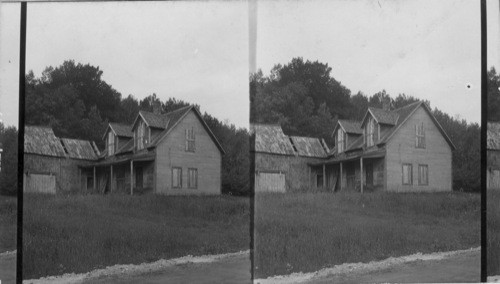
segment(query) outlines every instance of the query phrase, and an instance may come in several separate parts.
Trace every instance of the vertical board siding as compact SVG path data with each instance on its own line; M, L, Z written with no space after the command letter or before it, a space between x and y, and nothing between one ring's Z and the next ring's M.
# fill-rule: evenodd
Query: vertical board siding
M307 163L319 162L322 159L293 156L264 153L257 152L259 153L255 153L255 172L283 172L285 175L285 179L286 191L293 191L311 187L315 183L316 177L316 173L312 170L311 177L311 181L309 181L309 167Z
M274 173L260 172L255 173L255 192L286 192L286 188L285 173Z
M487 153L487 190L500 190L500 151L496 150L488 150Z
M23 191L26 193L37 193L56 194L56 176L49 174L26 174L25 172L24 176L23 187Z
M389 191L405 192L410 191L452 191L452 150L426 111L421 106L415 112L401 127L390 140L387 145L386 157L387 185L386 189ZM425 149L415 148L415 125L424 123L425 133ZM407 163L412 164L413 174L413 180L412 185L402 185L402 164ZM428 165L428 185L418 185L418 164Z
M221 153L208 133L192 109L157 147L156 154L156 192L163 194L173 194L177 195L188 194L221 194ZM185 147L186 139L184 130L189 128L194 128L195 134L195 152L186 152ZM172 167L182 167L182 182L183 188L179 189L172 189L172 183L171 178L172 174ZM198 171L198 189L187 189L188 168L196 168Z

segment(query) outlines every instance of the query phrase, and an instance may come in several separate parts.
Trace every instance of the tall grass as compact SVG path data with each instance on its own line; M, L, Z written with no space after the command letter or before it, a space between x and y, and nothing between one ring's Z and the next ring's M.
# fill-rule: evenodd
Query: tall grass
M480 196L476 194L458 193L410 193L406 194L398 193L319 193L315 194L256 194L254 220L255 236L254 265L255 277L259 278L296 272L308 272L334 265L349 262L364 262L383 259L392 256L400 256L420 252L424 253L468 248L480 245Z
M500 275L500 191L488 191L487 194L487 272L488 276Z
M16 249L17 232L17 198L8 196L0 196L0 253L7 251L12 251Z
M96 195L80 196L46 196L25 194L24 199L23 232L23 278L27 279L72 272L79 273L116 264L151 262L163 258L174 258L190 254L194 255L213 254L245 250L249 248L249 199L223 196L197 197L192 196L180 197L151 195L135 196L116 195L100 196Z

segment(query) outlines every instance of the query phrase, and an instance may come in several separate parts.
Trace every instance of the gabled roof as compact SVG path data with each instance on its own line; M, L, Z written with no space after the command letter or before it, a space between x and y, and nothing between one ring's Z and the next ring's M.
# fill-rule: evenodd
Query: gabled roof
M328 153L328 150L324 148L320 139L316 138L308 137L290 136L290 138L297 151L298 155L302 156L313 157L326 157Z
M144 111L140 111L133 125L135 125L140 116L145 121L147 125L154 128L158 128L164 130L158 135L152 138L152 140L144 148L155 148L179 123L190 111L194 111L195 114L216 145L219 150L223 153L225 152L221 145L196 108L190 105L190 106L183 107L165 114L156 114ZM132 139L131 139L115 153L117 154L121 154L133 151L134 143ZM159 127L161 123L164 127Z
M71 139L65 138L61 138L61 141L68 154L69 158L89 160L97 160L99 155L99 151L94 143L86 140Z
M109 130L113 131L113 132L116 136L121 137L131 138L133 137L133 133L131 129L131 126L126 124L120 123L110 122L107 127L105 131L102 139L104 140L107 138L106 136Z
M433 115L431 110L428 105L421 101L418 101L391 111L380 110L383 112L388 113L392 113L391 116L393 117L397 117L396 122L393 126L383 137L381 137L377 144L384 144L388 142L392 137L420 106L424 108L438 129L452 149L456 148L449 137L446 133L442 127ZM357 139L349 146L347 147L346 152L355 150L363 148L363 138L362 136ZM374 109L370 108L367 112L364 119L366 119L369 111ZM380 111L376 111L373 113L381 113ZM386 115L384 119L390 116Z
M500 123L498 122L488 122L487 125L487 149L490 150L500 150Z
M341 120L339 119L334 129L333 133L335 133L338 127L340 127L347 133L351 134L355 134L360 135L358 134L363 134L363 131L361 127L361 122L352 120Z
M250 124L250 132L255 134L255 145L253 150L256 152L261 152L274 154L289 155L295 155L295 152L289 138L284 134L280 125L262 124Z
M59 139L55 135L51 127L35 126L25 126L24 135L24 153L36 154L57 157L65 157L65 152L63 147Z
M374 118L377 123L382 124L392 125L396 125L399 119L398 115L395 111L391 111L377 108L369 107L363 119L361 124L362 126L364 125L369 114Z

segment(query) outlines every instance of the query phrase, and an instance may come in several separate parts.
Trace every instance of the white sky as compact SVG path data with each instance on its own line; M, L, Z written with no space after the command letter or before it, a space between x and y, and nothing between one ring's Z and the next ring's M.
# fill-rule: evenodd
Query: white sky
M28 3L27 53L27 71L33 70L38 77L46 66L58 66L65 60L69 59L98 66L104 71L103 79L126 97L129 93L140 99L155 92L163 101L171 96L201 105L203 111L241 127L248 127L248 79L249 63L249 15L256 3L243 1L190 1L182 2ZM342 0L332 1L313 0L309 1L259 1L256 5L257 40L255 65L267 74L276 63L286 64L294 57L321 61L333 68L332 75L355 94L358 90L370 96L383 89L394 96L401 93L429 100L432 106L474 122L480 122L480 12L479 1L461 0L425 0L403 1ZM19 4L0 4L0 110L4 124L17 126L18 112ZM499 66L500 28L498 1L488 0L488 65ZM472 84L472 89L467 89L466 84Z

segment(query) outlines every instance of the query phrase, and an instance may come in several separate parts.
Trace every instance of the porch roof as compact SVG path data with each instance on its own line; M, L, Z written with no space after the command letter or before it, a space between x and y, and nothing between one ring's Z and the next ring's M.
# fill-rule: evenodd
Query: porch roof
M348 155L345 155L333 158L320 162L312 163L308 163L308 165L313 166L329 165L333 164L337 164L341 162L353 161L362 158L366 159L371 158L380 158L385 157L386 153L386 149L377 149L377 150L366 152L359 152Z
M132 161L136 162L143 161L154 161L155 159L155 153L153 152L149 152L145 153L131 154L126 155L114 156L107 158L106 159L92 164L87 165L83 165L80 167L85 168L105 166L106 166L125 163Z

